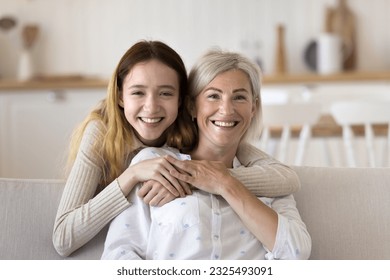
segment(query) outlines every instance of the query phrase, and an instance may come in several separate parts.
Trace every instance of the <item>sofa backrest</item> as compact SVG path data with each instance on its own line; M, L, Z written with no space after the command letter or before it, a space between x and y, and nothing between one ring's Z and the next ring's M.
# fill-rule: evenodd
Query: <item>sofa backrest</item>
M297 202L297 206L312 238L312 250L311 259L390 259L390 169L382 168L354 168L294 167L301 180L302 189L294 195ZM64 181L42 180L8 179L0 179L0 259L39 259L63 259L55 252L51 239L55 216L64 185ZM93 239L66 259L99 259L101 255L107 227Z
M352 260L357 259L365 260L384 259L390 259L390 168L338 168L316 167L294 167L301 180L302 189L294 195L297 202L297 206L312 238L312 248L311 259Z

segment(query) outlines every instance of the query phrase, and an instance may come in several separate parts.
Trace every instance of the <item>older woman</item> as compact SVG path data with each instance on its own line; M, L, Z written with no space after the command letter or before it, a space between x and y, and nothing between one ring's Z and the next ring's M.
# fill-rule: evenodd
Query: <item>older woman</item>
M311 247L311 240L296 208L292 195L276 198L256 197L239 181L229 174L228 168L240 168L241 164L236 157L237 150L240 144L257 136L260 123L260 85L258 68L243 56L235 53L216 51L211 51L201 58L191 71L189 79L190 98L186 102L196 124L198 135L198 142L195 148L188 152L192 159L184 161L188 156L170 148L147 148L140 152L132 161L136 162L162 155L178 170L171 170L171 175L194 186L193 194L173 201L159 208L151 208L143 203L134 192L130 198L133 204L113 221L109 230L102 259L302 259L309 258Z

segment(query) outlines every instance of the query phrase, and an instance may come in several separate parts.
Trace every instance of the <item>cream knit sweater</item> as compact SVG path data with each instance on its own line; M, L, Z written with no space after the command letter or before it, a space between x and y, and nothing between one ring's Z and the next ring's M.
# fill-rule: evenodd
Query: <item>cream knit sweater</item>
M53 244L58 253L63 256L67 256L88 242L116 216L129 206L129 203L115 180L95 196L99 182L102 177L102 169L99 157L93 150L92 144L99 141L102 129L98 122L90 122L85 130L77 156L66 183L58 209L53 232ZM251 166L253 167L230 169L231 174L238 179L253 193L258 196L272 197L290 194L300 189L300 183L297 175L291 168L282 164L249 144L242 144L239 148L237 156L243 166Z

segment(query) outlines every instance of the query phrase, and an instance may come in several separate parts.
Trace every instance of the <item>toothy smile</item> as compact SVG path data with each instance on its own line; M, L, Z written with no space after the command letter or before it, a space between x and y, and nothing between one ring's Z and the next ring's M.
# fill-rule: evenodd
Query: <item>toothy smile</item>
M147 123L151 124L160 122L163 118L159 117L161 118L152 118L140 117L139 119L144 122Z
M235 127L233 126L237 125L238 122L234 121L227 122L223 121L212 121L213 124L220 127Z

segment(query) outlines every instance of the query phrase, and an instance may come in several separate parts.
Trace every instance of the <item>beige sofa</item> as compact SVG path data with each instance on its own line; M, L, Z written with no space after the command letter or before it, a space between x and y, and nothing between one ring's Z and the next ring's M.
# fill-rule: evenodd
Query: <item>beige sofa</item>
M390 259L390 169L348 168L294 167L301 180L302 188L295 196L298 207L312 237L312 250L311 259ZM56 210L64 185L61 181L8 179L0 179L0 259L61 259L52 246L51 237ZM99 259L102 251L106 229L85 246L74 253L67 259Z

